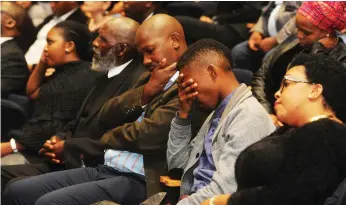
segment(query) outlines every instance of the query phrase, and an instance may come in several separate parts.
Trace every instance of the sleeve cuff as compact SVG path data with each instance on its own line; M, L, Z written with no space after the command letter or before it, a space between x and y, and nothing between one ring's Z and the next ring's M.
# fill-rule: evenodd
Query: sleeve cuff
M191 115L188 115L190 116L186 119L182 118L179 117L179 113L177 111L174 119L175 123L181 126L187 126L191 124L191 120L189 119L191 119Z

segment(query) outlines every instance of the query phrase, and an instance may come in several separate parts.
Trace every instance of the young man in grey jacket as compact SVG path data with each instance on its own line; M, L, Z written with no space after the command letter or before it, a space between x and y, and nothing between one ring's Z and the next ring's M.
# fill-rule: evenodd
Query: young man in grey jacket
M227 47L216 41L208 39L203 39L191 45L181 58L177 65L180 75L178 79L180 108L176 116L172 121L169 136L167 155L168 169L180 168L184 169L180 193L183 199L177 205L196 205L207 199L219 194L236 192L237 186L235 179L234 166L237 156L248 146L273 132L275 128L266 111L252 95L251 91L243 84L239 84L232 70L231 53ZM194 105L203 110L214 110L205 121L196 137L191 135L190 109Z

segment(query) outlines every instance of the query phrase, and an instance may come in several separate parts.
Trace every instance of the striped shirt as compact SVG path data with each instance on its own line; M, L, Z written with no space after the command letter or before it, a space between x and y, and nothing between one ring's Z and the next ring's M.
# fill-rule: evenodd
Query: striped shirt
M115 169L118 171L122 172L140 174L138 175L144 176L144 165L143 156L142 154L134 153L126 151L122 151L110 149L106 149L108 150L105 150L105 165L106 165ZM177 71L168 82L166 85L164 89L165 91L171 87L179 76L179 72ZM145 114L145 110L137 120L137 122L141 122L143 119Z

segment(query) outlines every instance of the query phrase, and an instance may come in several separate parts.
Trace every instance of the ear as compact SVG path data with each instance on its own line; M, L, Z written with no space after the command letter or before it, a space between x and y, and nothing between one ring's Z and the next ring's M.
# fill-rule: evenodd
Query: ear
M65 49L66 53L70 53L74 51L75 49L75 43L72 41L70 41L65 44Z
M172 44L173 48L176 50L178 50L180 46L180 37L179 33L175 32L171 34Z
M316 84L314 85L313 86L313 87L308 97L310 98L308 99L314 100L320 97L321 95L322 97L323 87L321 84Z
M152 6L153 2L149 1L148 0L145 4L146 9L147 8L150 8Z
M5 23L5 26L10 29L12 29L16 27L16 21L12 18L8 18Z
M208 66L207 70L209 74L209 76L213 79L211 80L216 81L217 77L218 77L215 66L211 64L211 65Z
M127 52L128 50L128 46L126 44L122 43L117 45L116 46L116 55L119 59L119 57L123 57Z

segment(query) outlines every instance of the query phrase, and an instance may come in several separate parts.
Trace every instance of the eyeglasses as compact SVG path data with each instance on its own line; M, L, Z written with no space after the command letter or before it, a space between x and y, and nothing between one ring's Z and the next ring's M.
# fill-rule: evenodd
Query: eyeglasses
M281 83L280 89L280 93L282 93L284 89L284 88L288 87L289 83L286 81L290 81L296 83L302 83L314 85L315 83L310 82L306 80L302 80L298 79L293 76L284 76L284 77Z

